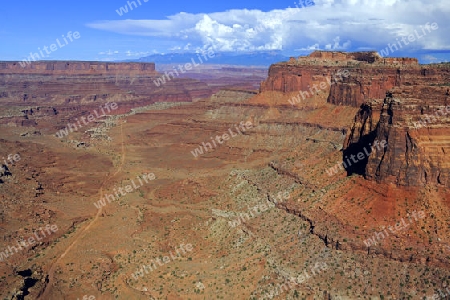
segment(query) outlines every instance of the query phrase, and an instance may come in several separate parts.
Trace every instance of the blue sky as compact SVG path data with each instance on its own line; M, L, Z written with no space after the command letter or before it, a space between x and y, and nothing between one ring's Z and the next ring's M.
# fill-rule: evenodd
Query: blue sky
M156 53L189 52L212 47L217 51L261 51L278 50L289 56L305 55L315 49L352 51L365 50L380 50L417 31L422 37L390 53L389 56L411 56L419 58L423 62L432 62L450 60L450 20L450 7L447 0L341 0L315 0L313 6L305 7L308 0L300 0L258 1L235 0L198 2L190 1L154 1L134 0L138 7L131 10L125 0L96 1L89 0L65 1L44 0L36 1L4 1L0 6L0 60L22 60L33 52L38 53L38 48L48 47L58 39L62 43L62 35L78 31L81 37L46 55L45 59L72 60L108 60L131 59ZM429 31L424 35L420 29L430 27L424 24L438 23L438 29ZM126 6L129 11L121 16L115 11Z

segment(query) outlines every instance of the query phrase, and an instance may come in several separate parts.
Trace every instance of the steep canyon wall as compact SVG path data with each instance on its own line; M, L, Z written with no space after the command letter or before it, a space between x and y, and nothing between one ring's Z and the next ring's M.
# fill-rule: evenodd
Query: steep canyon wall
M419 65L417 59L407 58L383 58L375 52L361 52L353 53L316 51L306 57L291 58L290 61L272 65L269 71L269 77L261 84L261 92L269 91L288 92L308 91L311 87L330 80L333 84L328 89L327 103L361 108L349 126L350 130L343 147L343 160L358 153L365 147L369 148L376 141L386 141L389 145L382 150L375 149L363 166L348 171L349 175L353 173L360 173L369 179L409 186L417 186L429 183L446 186L450 185L450 64ZM343 70L349 71L346 77L336 75Z

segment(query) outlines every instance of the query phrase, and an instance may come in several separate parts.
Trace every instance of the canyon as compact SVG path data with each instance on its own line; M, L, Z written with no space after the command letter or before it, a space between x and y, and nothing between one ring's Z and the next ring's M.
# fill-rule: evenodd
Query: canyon
M250 68L225 66L196 70L194 78L175 78L158 88L152 81L162 74L153 63L35 62L23 69L15 62L0 62L0 157L15 152L22 159L8 166L8 172L0 176L0 224L3 234L0 251L46 224L57 224L59 231L0 263L0 295L7 299L75 299L85 294L101 299L260 299L319 263L328 266L311 278L271 296L279 299L421 299L449 286L450 273L450 178L450 117L445 113L449 104L450 64L421 65L413 58L382 58L375 52L316 52L272 65L266 78ZM119 105L110 115L62 138L54 136L58 130L109 101ZM104 195L143 173L154 173L155 179L100 209L92 205ZM248 122L254 126L222 145L196 157L190 152L241 122ZM192 251L134 281L135 270L156 258L166 256L180 245L190 243ZM325 171L376 141L387 141L387 147L374 149L367 158L332 176ZM426 214L406 228L367 246L366 240L402 219L408 220L418 210ZM273 203L273 208L258 213L234 227L228 224L261 203L262 199ZM288 100L324 81L334 82L294 106ZM413 125L432 114L434 119L420 127ZM335 80L338 70L348 70L348 76ZM279 193L291 195L282 202L273 198ZM260 82L259 92L253 89Z

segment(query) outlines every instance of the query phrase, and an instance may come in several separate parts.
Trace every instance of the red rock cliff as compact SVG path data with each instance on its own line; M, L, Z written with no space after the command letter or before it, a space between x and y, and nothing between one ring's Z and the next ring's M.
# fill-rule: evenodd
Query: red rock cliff
M365 101L369 99L383 99L387 90L400 85L414 77L420 75L422 71L416 58L382 58L375 52L356 52L352 53L316 51L305 57L293 58L288 62L272 65L269 70L269 76L261 85L261 91L278 91L283 92L308 91L314 84L318 85L322 82L330 81L335 82L329 91L328 102L338 105L348 105L358 107ZM336 76L337 71L347 70L350 74L348 77Z
M382 182L394 183L399 185L416 186L431 184L450 186L450 101L448 87L428 87L428 97L421 93L426 87L414 86L395 88L392 93L388 93L381 105L378 101L368 102L362 106L355 119L344 147L344 156L354 155L365 147L370 148L369 143L373 145L377 142L387 141L387 148L374 147L367 161L350 172L363 174L367 178Z
M342 161L367 149L377 142L387 141L387 147L379 149L375 147L368 157L346 169L349 175L354 173L363 175L368 179L400 185L413 186L432 184L450 187L450 64L419 65L416 59L408 58L382 58L375 52L362 52L352 53L316 51L306 57L292 58L287 62L271 65L268 79L261 84L261 91L278 91L283 92L306 91L314 84L330 80L334 82L328 90L328 102L332 104L360 107L344 143ZM347 76L335 81L337 70L348 70Z
M155 70L155 63L123 63L101 62L68 61L36 61L29 64L21 62L0 62L0 74L15 74L19 73L34 74L95 74L119 74L123 75L128 74L142 74L153 75L157 74Z
M155 63L126 63L55 61L37 61L23 67L17 62L0 62L0 105L7 107L18 107L24 112L23 116L14 115L0 118L0 123L14 123L19 126L35 125L47 115L66 114L73 118L83 113L88 113L103 103L110 102L116 102L119 106L118 113L122 113L134 107L147 105L157 102L190 102L196 99L210 97L213 91L203 82L193 79L171 77L163 82L158 80L162 75L155 71Z

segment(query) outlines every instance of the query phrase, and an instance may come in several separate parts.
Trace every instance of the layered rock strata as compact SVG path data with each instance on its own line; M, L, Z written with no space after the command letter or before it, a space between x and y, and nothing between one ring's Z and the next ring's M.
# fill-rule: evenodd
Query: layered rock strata
M419 65L417 59L407 58L383 58L375 52L361 52L351 53L315 51L306 57L292 58L287 62L271 65L268 79L261 84L261 91L276 91L286 93L298 91L310 91L314 85L318 86L322 82L330 82L334 83L325 91L328 95L327 102L336 105L359 107L360 109L350 127L349 134L343 146L343 163L352 155L356 155L365 149L370 152L375 142L387 141L388 146L382 149L375 148L369 156L346 170L349 175L356 173L377 181L409 186L418 186L431 183L446 186L450 185L449 175L450 171L449 157L450 147L450 64ZM345 69L349 75L336 80L336 74Z
M63 126L81 115L88 114L106 102L118 102L119 109L114 113L124 113L134 107L144 106L157 102L191 102L195 100L209 97L213 91L204 83L194 79L167 77L164 84L157 80L164 75L155 71L155 64L151 63L70 62L58 61L38 61L22 67L20 62L0 62L0 106L11 107L11 111L5 111L0 116L0 123L21 126L35 126L40 124L39 120L45 117L52 117L59 114L64 115L63 122L59 127Z
M48 74L52 75L57 74L72 75L77 74L81 74L85 75L90 74L116 74L120 75L129 74L129 75L134 74L157 75L154 63L123 63L101 62L77 61L39 61L27 63L21 62L0 62L0 74L22 73L27 74Z
M413 87L402 90L394 89L393 93L388 93L382 104L380 110L378 101L362 105L356 117L345 145L344 156L355 154L365 147L370 148L375 142L387 141L387 147L382 149L375 148L362 168L362 172L367 178L379 181L409 186L418 186L426 184L434 184L450 187L450 105L446 105L446 101L437 99L429 100L427 104L422 100L413 98L416 94Z

